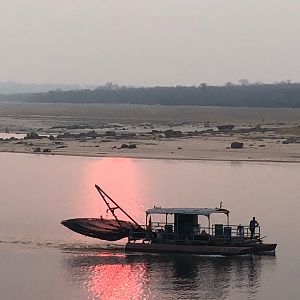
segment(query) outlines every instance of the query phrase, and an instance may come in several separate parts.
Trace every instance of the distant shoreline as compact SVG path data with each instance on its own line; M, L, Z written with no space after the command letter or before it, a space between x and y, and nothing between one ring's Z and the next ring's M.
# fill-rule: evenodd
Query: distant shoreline
M6 95L0 93L0 101L12 101L42 103L56 103L60 104L67 103L130 104L164 105L171 106L183 105L190 106L247 107L269 107L283 107L300 108L300 83L292 83L289 81L271 84L258 83L254 84L245 81L245 83L240 85L235 85L229 82L224 86L213 86L203 83L198 86L164 86L142 87L135 87L119 86L111 83L106 85L91 89L87 88L83 89L74 88L70 90L53 90L44 92L20 93Z
M112 159L124 158L142 160L161 160L184 161L194 161L217 162L230 162L253 163L275 163L282 164L280 163L289 164L300 164L300 159L292 161L288 160L252 160L240 159L242 160L236 159L225 159L219 158L221 159L211 158L177 158L158 156L160 157L148 157L129 155L131 156L125 155L118 156L87 154L82 154L60 153L39 153L25 152L5 151L1 151L0 153L15 154L21 154L49 156L62 156L73 157L96 158L114 158Z

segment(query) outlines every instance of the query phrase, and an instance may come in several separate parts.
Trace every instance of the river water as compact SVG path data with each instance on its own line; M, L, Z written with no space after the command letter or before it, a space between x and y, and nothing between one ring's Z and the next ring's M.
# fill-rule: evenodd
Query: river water
M300 262L298 255L300 244L299 237L300 197L300 164L223 162L156 160L147 160L120 158L92 158L1 153L0 158L1 171L0 176L0 289L1 299L192 299L299 299L299 284ZM171 207L217 207L222 200L223 207L231 210L231 224L247 224L252 216L256 217L262 228L262 235L267 235L266 241L279 243L275 255L244 256L232 258L189 255L171 255L125 254L119 246L124 242L109 244L73 233L60 224L60 220L77 217L106 217L106 209L94 187L95 182L109 194L139 222L144 223L146 209L154 206Z

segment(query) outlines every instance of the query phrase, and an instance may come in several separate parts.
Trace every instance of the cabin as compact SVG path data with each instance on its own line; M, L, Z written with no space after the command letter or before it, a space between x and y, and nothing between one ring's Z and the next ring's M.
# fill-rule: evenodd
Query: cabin
M230 225L230 214L229 210L221 208L167 208L155 207L146 211L145 227L146 231L144 238L144 241L150 241L154 243L172 243L180 241L192 244L207 243L212 241L241 240L250 238L250 230L248 226L242 225ZM225 223L212 223L212 214L221 214L225 215ZM134 241L139 239L143 239L143 236L139 233L131 232L129 236L129 242ZM260 227L258 226L256 230L256 238L260 238ZM155 220L160 218L160 221ZM205 217L206 221L202 219Z

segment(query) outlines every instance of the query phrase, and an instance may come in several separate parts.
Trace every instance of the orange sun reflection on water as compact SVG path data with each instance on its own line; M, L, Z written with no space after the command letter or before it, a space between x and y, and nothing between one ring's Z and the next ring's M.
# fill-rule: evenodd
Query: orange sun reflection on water
M98 217L101 215L105 218L113 218L110 214L106 214L107 207L94 187L94 183L98 185L120 205L130 215L139 222L143 222L145 215L145 209L142 204L142 170L134 159L127 158L107 158L103 159L93 159L82 169L81 178L81 183L82 189L79 191L82 198L80 214L84 217ZM146 264L142 262L128 263L125 255L108 255L102 252L98 255L102 263L95 263L88 267L88 278L85 284L87 286L92 299L110 300L117 299L151 299L146 268ZM120 211L116 210L117 216L121 219L128 220Z
M133 265L122 263L117 263L113 264L103 264L95 265L90 267L91 277L89 284L89 290L92 294L92 295L98 299L105 300L122 299L126 300L143 299L150 299L150 290L147 286L146 266L142 263L137 263Z

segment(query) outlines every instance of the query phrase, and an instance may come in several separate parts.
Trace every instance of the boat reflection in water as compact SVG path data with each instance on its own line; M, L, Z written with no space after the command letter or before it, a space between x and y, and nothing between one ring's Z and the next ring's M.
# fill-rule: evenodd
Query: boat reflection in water
M64 260L65 268L72 277L72 281L88 290L92 299L175 299L219 299L223 298L240 299L247 295L248 300L256 296L262 284L261 275L264 267L274 266L276 262L275 255L232 257L208 257L192 255L138 254L130 254L107 252L69 253Z

